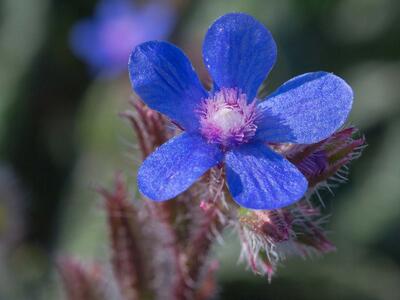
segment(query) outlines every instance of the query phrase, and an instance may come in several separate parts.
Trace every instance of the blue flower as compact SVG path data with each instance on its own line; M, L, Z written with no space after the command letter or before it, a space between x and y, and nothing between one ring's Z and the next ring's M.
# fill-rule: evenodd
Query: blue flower
M275 63L277 54L276 45L269 31L251 16L241 13L231 13L218 18L207 32L203 47L204 62L213 80L213 89L209 92L203 88L190 62L181 50L167 42L149 41L136 47L130 56L129 69L132 87L149 107L162 113L184 128L184 132L162 145L144 161L138 172L138 185L141 192L154 201L168 200L183 192L211 167L224 163L228 188L234 200L241 206L252 209L275 209L289 205L300 199L307 189L308 183L300 171L286 159L268 147L267 143L315 143L328 137L344 123L351 109L353 96L352 89L340 78L330 73L323 72L307 73L291 79L262 101L256 98L257 90Z
M159 39L165 38L171 31L174 20L172 10L166 5L162 5L161 2L151 2L145 6L137 7L129 0L101 0L97 6L95 12L94 17L83 20L79 22L72 28L71 35L71 47L75 55L79 57L87 63L93 73L102 73L102 75L109 76L117 75L126 69L126 63L131 52L132 48L148 40Z

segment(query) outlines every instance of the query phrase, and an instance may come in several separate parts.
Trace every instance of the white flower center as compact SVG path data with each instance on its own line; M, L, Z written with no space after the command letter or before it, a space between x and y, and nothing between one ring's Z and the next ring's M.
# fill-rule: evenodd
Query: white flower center
M206 100L205 99L199 111L200 117L201 132L206 139L212 143L218 143L225 147L230 147L248 142L254 135L257 127L255 124L256 114L256 108L254 103L248 104L247 101L246 95L240 93L235 89L223 89Z
M242 126L244 122L243 114L242 114L236 110L233 109L228 107L224 107L215 112L211 117L211 122L212 120L215 124L215 125L219 127L224 134L228 134L231 129L234 129Z

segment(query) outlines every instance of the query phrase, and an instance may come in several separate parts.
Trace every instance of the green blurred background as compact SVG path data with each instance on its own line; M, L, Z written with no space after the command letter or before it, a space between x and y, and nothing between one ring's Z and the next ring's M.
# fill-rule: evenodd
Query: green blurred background
M110 186L115 170L121 170L129 177L133 177L140 157L135 154L134 136L127 123L118 117L118 113L128 108L131 95L127 72L115 79L93 78L82 61L73 56L68 41L71 26L79 20L92 14L96 0L1 0L0 5L0 289L0 299L62 299L63 295L53 261L59 254L73 254L85 260L107 261L107 234L100 199L92 188L97 185ZM267 82L267 90L271 91L289 78L305 72L320 70L331 71L346 79L355 90L355 103L349 123L360 127L369 144L361 158L352 164L348 183L334 190L335 194L323 193L327 212L332 215L327 229L338 250L322 258L316 257L310 260L292 259L286 261L270 285L265 278L256 277L237 263L240 246L232 234L227 234L225 245L216 247L214 251L221 261L219 273L220 290L216 299L400 299L400 37L400 2L396 0L214 0L191 1L177 0L171 4L177 12L177 22L170 39L188 53L200 74L204 74L201 58L202 37L213 20L224 13L235 11L249 12L271 29L278 46L278 61Z

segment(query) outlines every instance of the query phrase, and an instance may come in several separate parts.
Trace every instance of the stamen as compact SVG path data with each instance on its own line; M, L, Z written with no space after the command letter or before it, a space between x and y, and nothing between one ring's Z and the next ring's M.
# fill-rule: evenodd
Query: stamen
M239 92L235 89L223 89L204 101L199 111L200 117L201 132L206 139L211 143L218 143L225 147L231 147L246 143L254 136L257 128L255 124L256 114L256 108L255 103L247 104L247 99L246 95Z

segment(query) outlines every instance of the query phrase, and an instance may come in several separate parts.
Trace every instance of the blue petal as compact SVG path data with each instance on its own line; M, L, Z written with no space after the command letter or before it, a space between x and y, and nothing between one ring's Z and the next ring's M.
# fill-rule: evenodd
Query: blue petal
M218 90L222 88L237 88L247 95L249 101L253 101L259 87L273 66L276 60L277 52L276 45L271 34L262 24L252 17L246 14L240 13L231 13L221 17L215 21L209 29L206 35L203 47L203 57L206 65L214 81L214 89Z
M135 91L149 107L166 115L178 123L187 130L192 131L197 130L198 126L198 120L195 115L196 108L197 109L201 99L206 98L207 94L200 82L189 60L181 50L171 44L165 42L151 41L142 44L136 47L131 55L129 62L129 69L132 86Z
M301 198L306 191L308 184L307 180L297 168L284 158L271 150L263 144L259 143L244 145L227 153L225 160L227 181L230 192L235 201L241 206L252 209L277 209L292 204Z
M339 127L343 125L348 116L352 106L353 98L353 93L351 87L342 79L330 73L322 72L315 72L301 75L294 78L284 84L264 101L259 104L262 116L258 124L257 139L270 142L314 143L326 138L336 131Z
M173 198L187 189L203 174L209 169L219 163L223 159L223 154L216 145L212 145L205 142L201 136L184 133L175 137L161 146L144 161L138 172L138 182L139 190L147 197L155 201L163 201Z
M98 30L98 24L90 19L86 19L75 24L71 31L70 38L70 42L71 48L75 55L83 60L90 65L94 73L99 71L108 65L109 62L106 53L100 44Z

